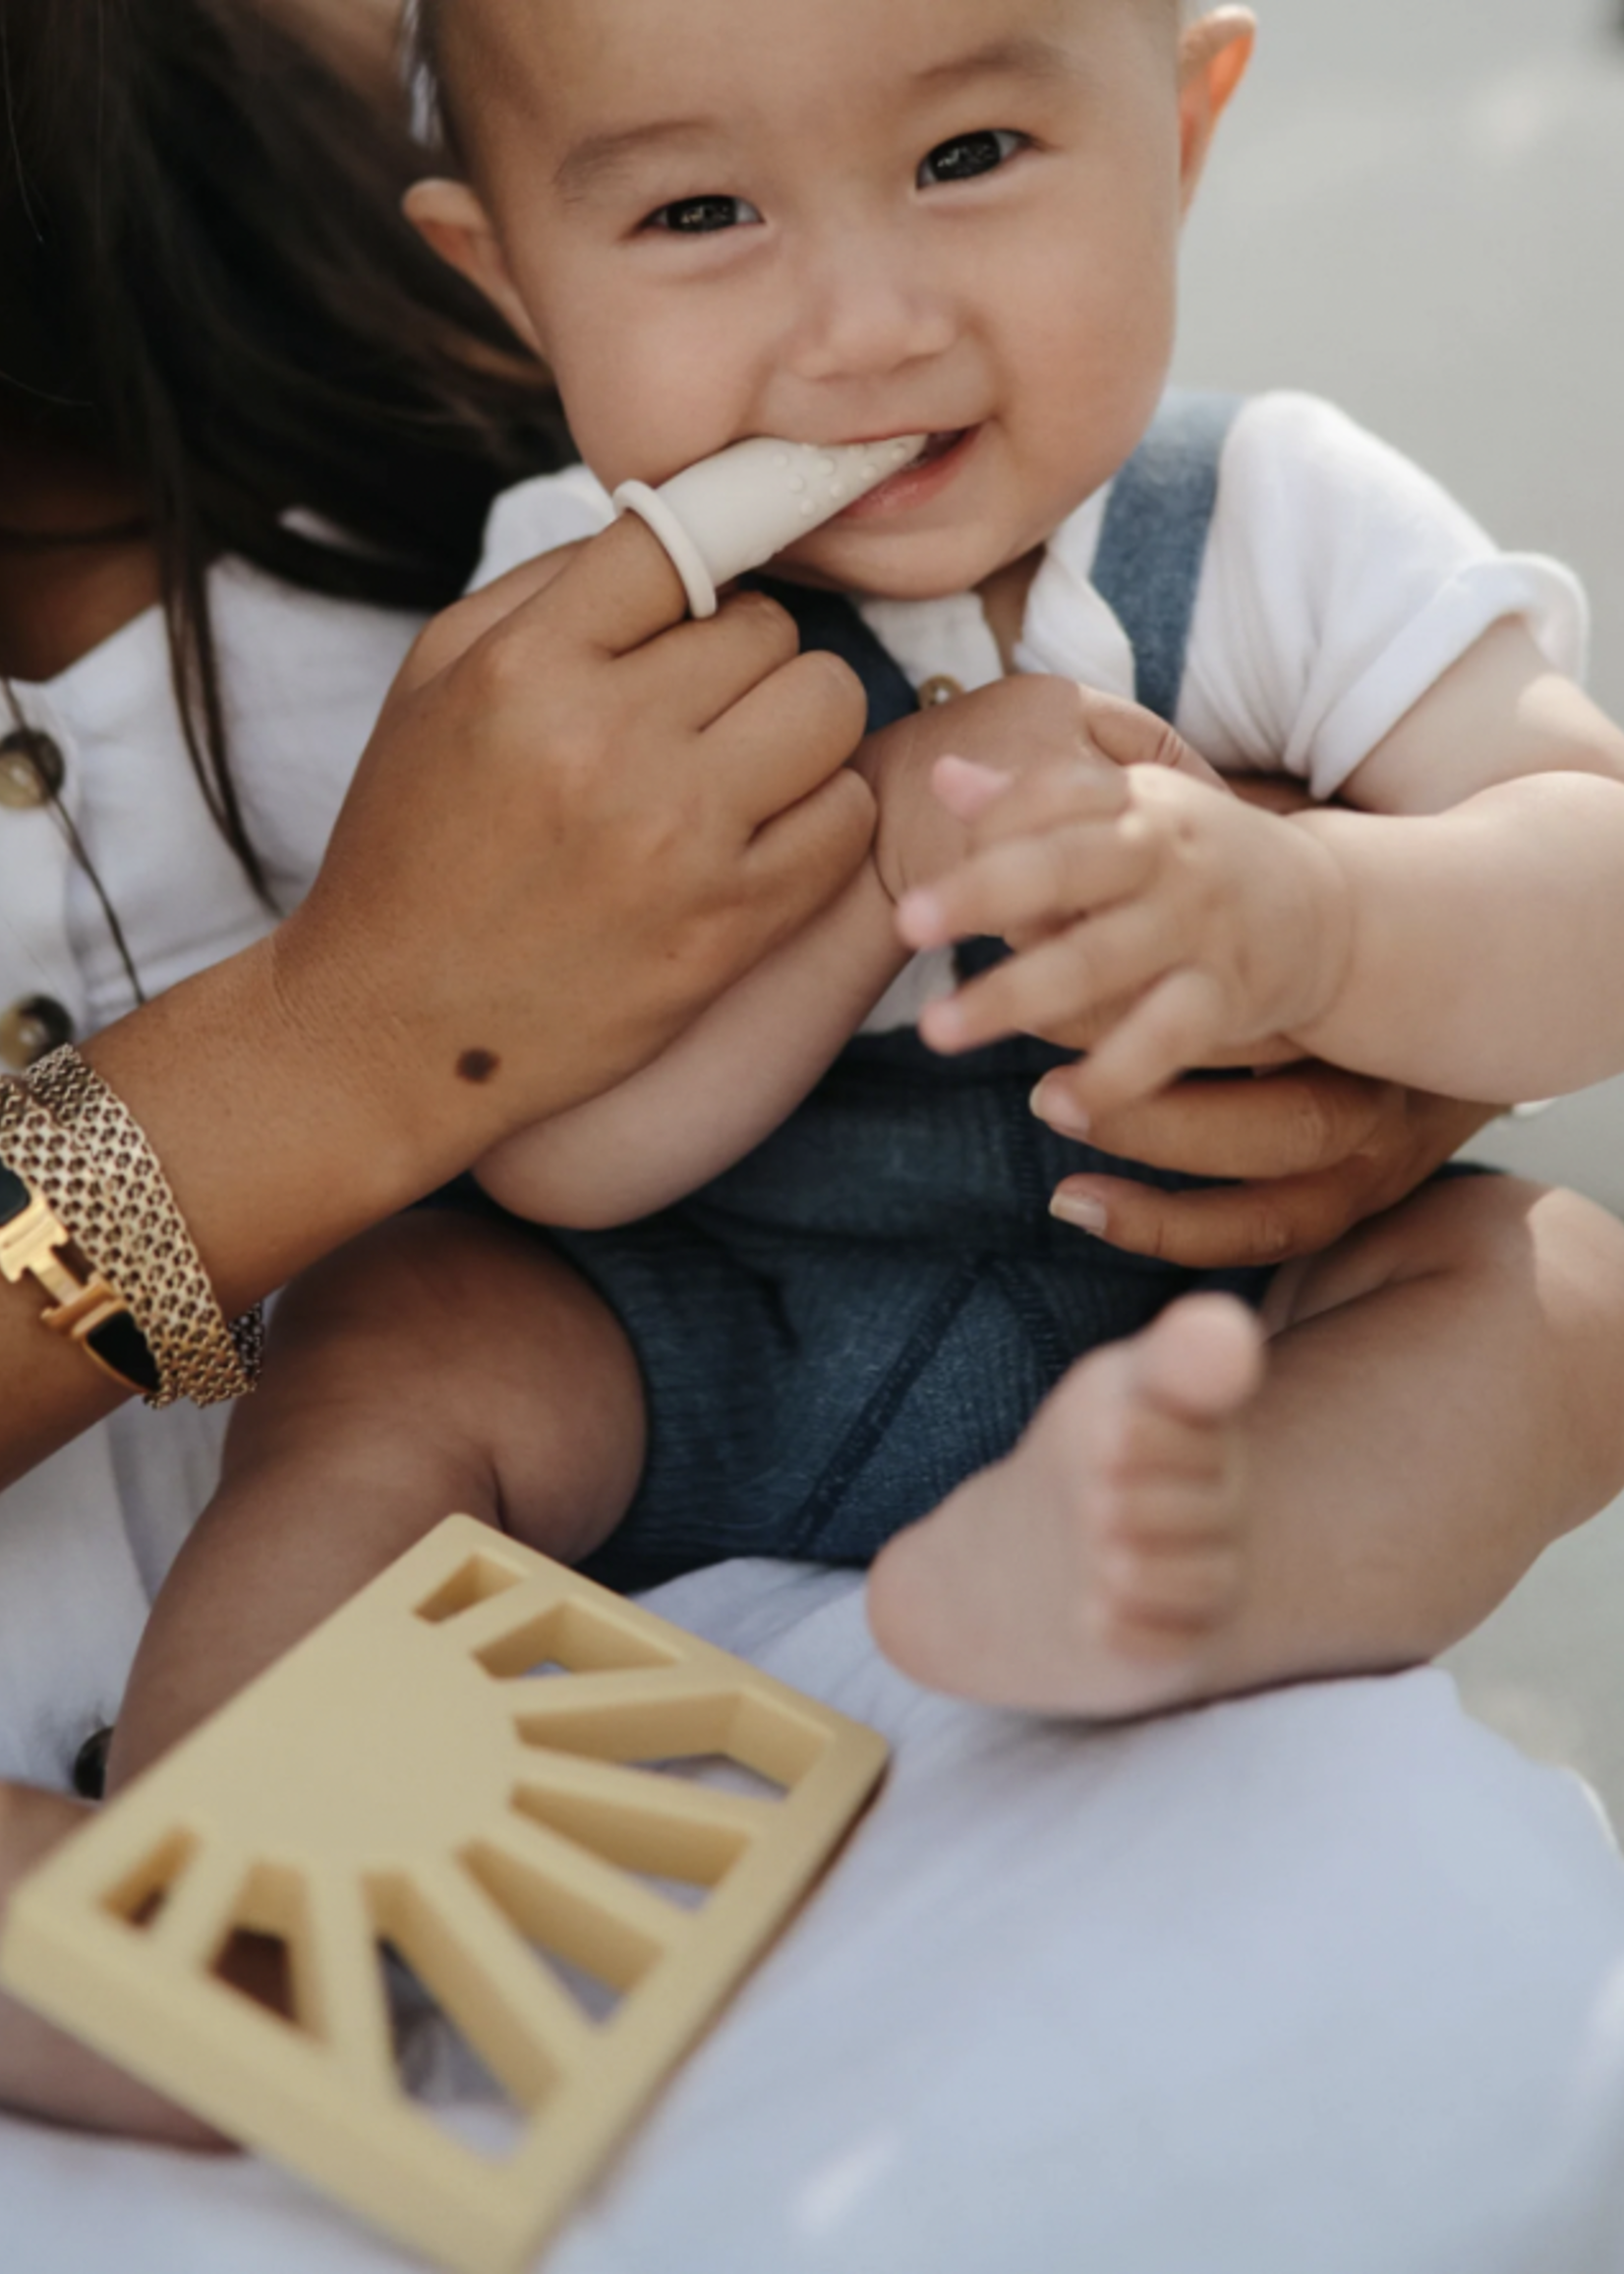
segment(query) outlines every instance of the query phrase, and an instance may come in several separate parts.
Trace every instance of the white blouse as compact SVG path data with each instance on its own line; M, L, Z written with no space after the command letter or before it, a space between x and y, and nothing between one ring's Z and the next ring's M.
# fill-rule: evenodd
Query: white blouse
M132 1403L0 1495L0 1773L63 1783L83 1738L115 1714L150 1594L213 1486L225 1417L182 1405L157 1414ZM148 998L264 935L273 923L209 816L180 727L161 613L150 610L47 684L11 683L26 728L46 736L61 773L60 796L110 900ZM298 592L238 561L214 569L209 584L227 702L230 761L249 831L281 912L292 908L314 878L351 773L419 622L410 616ZM30 793L39 770L3 747L16 723L0 712L0 1069L16 1070L31 1036L86 1035L133 1008L134 994L105 914L55 805Z

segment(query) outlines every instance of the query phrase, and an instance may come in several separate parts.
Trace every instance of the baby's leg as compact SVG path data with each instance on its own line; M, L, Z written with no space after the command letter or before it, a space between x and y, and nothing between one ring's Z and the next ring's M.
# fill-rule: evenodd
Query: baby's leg
M110 2131L198 2148L222 2145L208 2128L0 1993L0 2105L89 2130ZM0 1782L0 1916L18 1884L84 1822L87 1806L56 1792Z
M1549 1542L1595 1512L1624 1482L1624 1225L1577 1195L1487 1177L1441 1183L1276 1280L1261 1331L1237 1304L1202 1295L1174 1306L1146 1333L1084 1359L1051 1394L1016 1450L886 1546L870 1579L870 1615L882 1648L920 1681L995 1703L1092 1716L1139 1712L1304 1676L1388 1668L1424 1660L1468 1632L1500 1601Z
M420 1210L358 1241L290 1288L278 1306L261 1388L233 1417L219 1489L188 1541L156 1603L136 1662L109 1763L109 1785L121 1784L308 1632L451 1511L470 1513L567 1562L600 1545L629 1503L643 1463L644 1421L638 1369L617 1323L593 1292L539 1240L472 1216Z
M292 1288L278 1306L261 1388L233 1418L219 1490L189 1540L155 1606L137 1659L110 1760L109 1784L116 1787L186 1733L451 1511L471 1513L566 1561L580 1558L609 1533L630 1499L642 1465L644 1427L640 1381L628 1346L601 1302L541 1243L467 1216L420 1211L362 1239ZM82 2125L201 2145L212 2136L185 2116L0 1997L0 2100ZM57 1796L0 1789L0 1902L28 1863L74 1829L79 1811Z

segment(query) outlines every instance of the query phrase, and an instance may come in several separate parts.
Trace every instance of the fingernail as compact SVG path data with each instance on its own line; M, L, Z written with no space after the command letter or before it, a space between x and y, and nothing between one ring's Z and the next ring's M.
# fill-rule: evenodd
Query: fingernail
M1057 1192L1050 1201L1050 1211L1053 1216L1079 1230L1095 1235L1102 1235L1107 1228L1108 1218L1106 1208L1097 1198Z
M947 996L933 1001L926 1006L921 1016L919 1031L929 1046L951 1051L962 1038L965 1023L963 1014L956 1000Z
M1062 1086L1053 1083L1051 1077L1045 1076L1030 1093L1029 1106L1031 1112L1059 1134L1084 1138L1089 1135L1091 1124L1086 1111L1075 1105Z

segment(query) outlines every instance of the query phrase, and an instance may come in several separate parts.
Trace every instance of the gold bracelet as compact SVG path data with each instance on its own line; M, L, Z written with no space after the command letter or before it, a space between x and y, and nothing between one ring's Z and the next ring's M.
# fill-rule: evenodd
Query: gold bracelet
M30 1274L53 1300L42 1315L42 1324L76 1342L101 1370L125 1387L149 1396L161 1386L150 1349L123 1299L98 1272L85 1275L69 1234L43 1197L13 1170L0 1163L0 1276L16 1285Z
M178 1205L145 1136L121 1102L69 1044L40 1061L27 1076L0 1084L0 1159L33 1191L97 1276L130 1312L150 1353L158 1381L146 1401L159 1408L185 1396L201 1406L238 1397L255 1386L262 1348L262 1316L258 1307L228 1326Z

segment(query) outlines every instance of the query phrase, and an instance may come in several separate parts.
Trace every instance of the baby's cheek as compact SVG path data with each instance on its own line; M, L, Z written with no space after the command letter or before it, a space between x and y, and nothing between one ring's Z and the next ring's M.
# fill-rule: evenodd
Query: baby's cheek
M695 322L628 317L612 326L601 323L555 371L566 415L582 456L607 489L634 479L654 487L753 434L766 431L759 420L752 422L725 340L704 338Z

